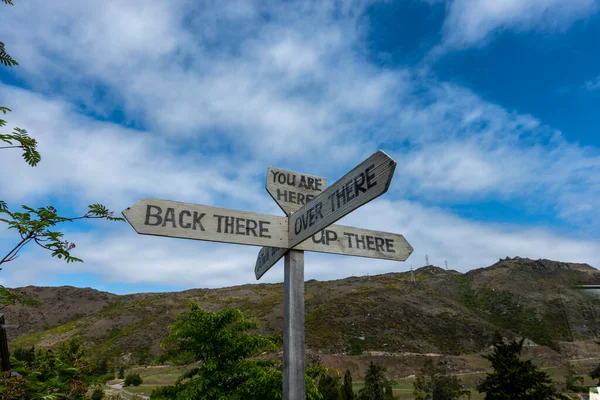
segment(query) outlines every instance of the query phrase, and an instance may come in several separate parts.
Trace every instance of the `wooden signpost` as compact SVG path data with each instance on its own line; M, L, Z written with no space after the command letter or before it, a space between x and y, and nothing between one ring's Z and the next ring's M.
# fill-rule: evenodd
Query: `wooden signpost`
M331 224L387 191L397 163L382 151L378 151L356 167L328 188L326 178L269 167L267 174L266 190L287 215L283 217L158 199L143 199L123 211L123 215L136 231L141 234L259 246L263 246L258 255L255 267L255 274L258 279L285 255L284 276L284 367L283 400L305 400L304 369L304 251L309 251L403 261L412 253L413 249L402 235Z

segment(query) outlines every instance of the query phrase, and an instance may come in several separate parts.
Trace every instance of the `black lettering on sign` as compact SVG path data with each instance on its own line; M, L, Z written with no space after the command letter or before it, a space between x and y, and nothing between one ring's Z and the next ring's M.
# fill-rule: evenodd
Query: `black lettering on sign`
M372 236L367 235L366 237L367 245L367 249L370 250L375 250L374 243L374 237Z
M319 243L321 244L328 245L333 241L337 241L338 237L337 233L335 231L327 230L323 230L312 236L312 238L313 242L317 244Z
M369 189L376 186L377 182L375 180L376 175L370 171L375 167L372 165L361 172L349 181L345 183L333 193L328 196L331 204L331 211L334 212L338 209L343 206L354 198L359 196L359 194L364 193ZM367 187L364 187L365 183Z
M388 252L395 253L395 251L393 248L394 243L393 245L394 240L392 239L385 239L386 247L386 251Z
M246 235L245 231L245 223L244 225L245 219L243 218L236 218L236 230L235 234L240 235Z
M146 215L145 220L145 225L153 226L157 226L161 224L162 222L162 216L161 218L162 209L161 207L152 205L147 205ZM155 218L156 222L150 222L150 217ZM156 213L154 214L152 213L152 209L156 209Z
M199 227L201 231L205 231L205 230L202 224L201 220L205 215L205 213L199 213L196 211L194 211L193 216L193 225L192 229L195 230L197 230L197 226Z
M225 216L214 214L213 216L217 218L218 220L217 229L217 233L221 233L221 222L224 217Z
M179 214L179 225L181 228L188 229L191 227L191 223L187 222L187 223L184 222L183 217L186 216L191 217L191 213L187 210L182 210Z
M319 243L324 244L325 238L324 231L319 231L314 236L313 234L312 239L314 243ZM317 235L320 235L320 238L318 239L317 240Z
M313 200L315 196L310 194L307 194L306 197L306 201L307 203Z
M384 239L380 237L375 237L375 242L376 250L379 251L384 251L383 247L384 243Z
M374 165L370 165L365 171L366 178L367 184L367 189L369 189L377 184L377 182L373 180L375 178L375 174L369 174L369 171L373 169L374 167Z
M307 187L306 176L302 175L300 179L300 181L298 187L300 188L304 188L309 189L308 185Z
M288 199L287 190L280 190L278 187L277 192L277 200L279 201L283 196L284 202L288 202Z
M338 237L337 233L334 231L329 230L325 230L326 240L326 244L328 245L333 241L337 241Z
M322 209L322 204L323 203L319 202L309 209L302 215L297 219L295 220L294 225L295 233L298 234L309 227L314 225L321 219L323 218Z
M273 175L273 183L278 183L284 185L295 186L296 184L296 175L292 173L283 173L276 171L271 170L271 171Z
M305 204L305 195L302 193L297 193L297 204Z
M246 225L246 235L249 236L251 231L253 235L255 238L257 235L256 231L257 225L256 221L252 220L253 219L248 219Z
M344 232L343 234L347 237L348 241L348 247L351 248L352 248L352 237L355 235L351 233Z
M175 222L175 213L174 208L167 208L163 222L162 227L165 227L167 223L167 222L171 222L173 228L176 228L177 226Z
M225 233L233 234L234 224L234 217L232 217L226 216L225 218L224 229L225 227L224 232Z
M355 192L355 196L353 197L358 197L359 193L362 192L362 193L366 192L366 190L363 186L365 182L365 178L364 174L361 173L353 178Z
M320 191L322 191L321 184L322 186L322 179L320 178L316 178L315 181L315 185L314 189Z
M360 248L360 247L362 243L362 249L365 249L365 242L364 235L355 235L356 241L356 248Z
M292 191L289 191L289 202L294 203L296 203L296 192Z
M286 179L284 174L279 173L278 176L278 181L280 184L284 184L286 183Z
M269 233L269 229L264 225L270 225L270 222L268 221L260 221L258 222L259 226L259 235L260 237L271 238L271 235L267 234Z

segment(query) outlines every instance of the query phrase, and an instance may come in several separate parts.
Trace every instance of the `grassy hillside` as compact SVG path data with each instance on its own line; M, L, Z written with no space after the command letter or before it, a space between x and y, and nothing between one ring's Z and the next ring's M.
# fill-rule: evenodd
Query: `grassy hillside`
M584 296L571 286L600 282L600 272L587 265L515 258L500 261L491 267L474 270L464 274L431 266L415 270L415 282L411 282L409 273L395 273L366 277L354 277L328 282L308 281L305 288L306 320L306 339L308 348L323 354L343 354L356 355L377 352L384 354L415 353L440 353L458 356L480 351L489 346L491 336L497 328L508 335L525 336L535 343L546 346L563 353L579 351L572 341L594 339L600 329L600 300ZM27 287L19 289L29 297L44 301L40 307L11 307L4 310L8 324L18 324L19 328L9 330L11 348L30 346L53 346L75 334L81 334L96 357L107 357L114 362L147 364L162 353L159 345L175 315L185 309L187 303L193 300L209 311L229 307L239 308L261 324L262 333L282 333L283 319L283 284L256 284L217 289L198 289L175 293L149 293L119 296L94 290L68 287L52 288Z

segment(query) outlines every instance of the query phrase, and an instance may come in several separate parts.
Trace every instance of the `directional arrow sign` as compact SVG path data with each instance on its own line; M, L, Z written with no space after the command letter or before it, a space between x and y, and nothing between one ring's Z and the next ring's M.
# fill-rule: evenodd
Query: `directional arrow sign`
M287 218L249 212L158 199L143 199L121 212L137 233L141 234L240 244L286 248L288 243L287 236Z
M291 215L288 220L289 249L294 247L316 233L330 225L347 214L386 192L388 188L396 166L396 162L382 151L378 151L360 164L328 188L319 194L310 202Z
M345 255L401 261L405 261L414 250L402 235L384 232L337 225L331 225L298 245L293 249L300 250ZM257 280L283 257L287 249L270 248L266 247L259 252L255 267L255 274Z
M288 215L296 211L311 200L325 189L326 185L326 178L299 173L270 167L267 172L266 189L283 211Z

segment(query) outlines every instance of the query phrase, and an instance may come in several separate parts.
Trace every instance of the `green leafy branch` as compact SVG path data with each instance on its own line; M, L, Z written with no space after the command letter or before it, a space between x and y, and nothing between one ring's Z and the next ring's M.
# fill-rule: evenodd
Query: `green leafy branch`
M15 66L19 65L17 61L14 59L6 52L4 43L0 41L0 63L6 66ZM13 5L10 1L11 0L1 0L3 1L7 4Z
M31 166L35 166L41 161L41 156L37 149L37 144L36 140L30 137L25 129L14 127L12 134L0 134L0 141L9 144L9 146L0 146L0 149L18 148L23 149L23 159ZM0 105L0 111L4 114L10 111L10 109ZM6 121L0 118L0 127L5 126L6 125Z
M88 210L84 215L76 217L65 217L58 215L57 210L51 206L36 209L23 205L23 212L12 212L8 210L5 202L0 201L0 221L6 223L9 229L17 230L21 239L0 261L0 265L15 260L19 255L20 250L30 242L34 242L43 248L50 251L52 256L70 262L82 262L84 261L71 255L71 251L76 247L74 243L63 239L64 234L50 229L59 223L70 222L85 219L105 219L111 221L124 221L123 218L113 216L114 213L101 204L93 204L88 206Z

